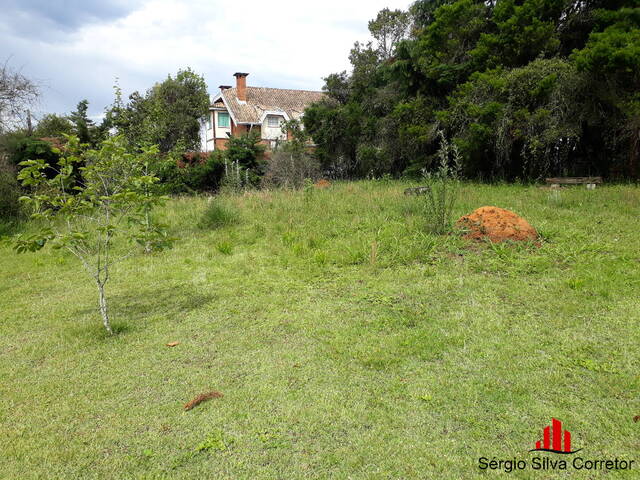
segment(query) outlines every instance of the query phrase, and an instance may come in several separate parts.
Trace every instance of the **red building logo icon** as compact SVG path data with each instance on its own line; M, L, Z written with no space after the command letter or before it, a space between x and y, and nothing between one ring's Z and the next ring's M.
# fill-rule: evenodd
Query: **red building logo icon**
M546 426L543 430L543 439L536 442L535 448L529 451L543 451L562 454L570 454L578 452L583 449L571 450L571 433L567 430L562 430L562 422L552 417L552 426Z

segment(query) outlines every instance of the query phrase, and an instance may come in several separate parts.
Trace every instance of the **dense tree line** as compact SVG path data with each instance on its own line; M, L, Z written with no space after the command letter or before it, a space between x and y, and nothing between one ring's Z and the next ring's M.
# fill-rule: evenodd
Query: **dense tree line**
M350 54L352 70L327 76L324 89L330 98L305 112L304 123L317 145L317 153L325 169L336 175L355 177L385 174L414 174L432 166L439 143L437 132L442 129L457 145L463 155L465 175L477 178L535 179L550 174L572 175L585 174L637 177L640 148L640 3L636 0L419 0L406 12L384 10L368 25L374 41L366 44L356 43Z

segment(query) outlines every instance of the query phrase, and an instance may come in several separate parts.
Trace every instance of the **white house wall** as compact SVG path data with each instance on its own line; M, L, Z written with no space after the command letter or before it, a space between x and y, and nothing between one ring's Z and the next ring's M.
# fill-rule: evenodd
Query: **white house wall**
M283 133L281 126L284 119L283 117L279 117L280 119L280 125L277 127L268 127L268 115L263 121L261 128L261 138L267 140L275 140L277 139L286 140L286 133Z
M210 128L207 128L206 118L203 118L200 122L200 134L201 152L209 152L214 150L214 138L213 123L208 124Z

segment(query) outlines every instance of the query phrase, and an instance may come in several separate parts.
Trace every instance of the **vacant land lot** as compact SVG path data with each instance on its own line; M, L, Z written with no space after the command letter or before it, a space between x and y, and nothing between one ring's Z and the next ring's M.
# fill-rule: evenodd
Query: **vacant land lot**
M106 337L99 320L96 290L73 257L57 250L16 256L7 245L0 247L0 477L5 478L464 478L494 476L479 473L478 457L531 459L529 451L553 416L562 420L585 457L638 459L639 416L640 189L630 186L606 186L590 192L578 187L555 192L533 186L465 184L456 213L461 215L485 204L515 210L537 227L543 238L540 247L472 244L456 236L435 237L424 233L418 198L403 196L404 182L359 182L306 192L260 192L212 200L227 213L214 212L208 223L201 221L211 203L205 198L174 199L161 212L177 241L171 250L146 256L139 254L118 265L108 289L117 336ZM182 406L197 394L214 389L225 394L185 413ZM518 478L550 478L553 474L517 473ZM612 476L636 478L637 470Z

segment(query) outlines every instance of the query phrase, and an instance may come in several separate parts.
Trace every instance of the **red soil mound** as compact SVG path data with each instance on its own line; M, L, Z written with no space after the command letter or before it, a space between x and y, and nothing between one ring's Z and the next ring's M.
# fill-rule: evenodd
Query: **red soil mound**
M511 211L497 207L490 206L486 206L474 210L471 214L461 217L456 223L457 226L467 231L465 238L480 240L485 238L495 243L501 242L505 240L520 241L527 240L536 240L538 235L535 229L524 219Z

